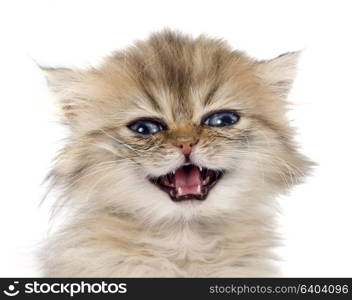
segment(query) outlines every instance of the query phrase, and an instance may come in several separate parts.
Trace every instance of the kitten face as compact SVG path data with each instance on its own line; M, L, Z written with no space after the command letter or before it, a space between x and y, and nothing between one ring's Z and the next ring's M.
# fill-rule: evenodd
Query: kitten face
M63 195L92 209L108 209L117 213L124 213L147 224L173 223L182 221L199 220L223 221L233 213L246 207L259 208L256 204L265 201L269 196L286 191L287 187L300 181L309 166L308 161L297 152L291 138L292 132L285 117L285 99L292 81L297 54L291 53L270 61L257 62L238 52L232 51L223 42L202 37L195 40L170 32L153 35L147 42L138 42L136 46L109 58L97 69L78 71L63 69L47 69L49 83L59 100L64 113L64 121L70 124L72 131L69 143L60 154L52 174L55 183L63 189Z

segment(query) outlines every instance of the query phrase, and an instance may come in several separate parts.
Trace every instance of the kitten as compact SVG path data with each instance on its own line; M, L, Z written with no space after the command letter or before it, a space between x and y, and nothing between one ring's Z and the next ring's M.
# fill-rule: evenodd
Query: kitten
M286 97L294 78L298 53L288 53L268 61L255 61L239 51L234 51L223 41L202 36L195 39L172 31L163 31L107 58L99 67L86 70L46 69L49 86L56 96L62 109L63 122L71 127L71 132L67 143L58 156L50 177L52 185L62 193L55 207L68 207L70 214L69 221L49 238L42 250L40 258L44 276L143 277L226 277L275 276L280 275L271 249L279 243L275 229L275 218L277 211L275 196L284 193L293 185L301 182L311 166L310 161L299 153L292 138L294 133L285 116L287 107Z

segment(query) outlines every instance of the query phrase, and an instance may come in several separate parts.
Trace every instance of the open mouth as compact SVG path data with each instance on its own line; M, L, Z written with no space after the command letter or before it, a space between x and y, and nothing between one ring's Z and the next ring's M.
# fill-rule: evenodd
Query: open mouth
M185 165L168 174L158 177L148 179L154 184L160 188L168 194L172 200L177 202L180 201L193 199L196 200L205 200L209 192L221 178L224 172L220 171L217 171L196 166L197 165Z

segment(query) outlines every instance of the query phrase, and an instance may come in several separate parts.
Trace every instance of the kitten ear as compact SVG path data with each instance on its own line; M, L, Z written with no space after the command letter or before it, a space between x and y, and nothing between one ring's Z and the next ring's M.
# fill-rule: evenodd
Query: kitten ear
M275 92L283 98L286 98L290 90L296 75L298 58L302 52L298 51L296 52L291 52L283 54L273 59L265 61L258 62L257 65L258 74L268 85L272 87L273 91Z
M49 89L54 95L59 107L62 114L62 121L63 123L72 125L77 119L78 112L84 105L84 97L82 97L81 92L84 88L84 84L85 74L81 71L77 71L65 68L52 68L44 67L40 66L41 70L45 73Z

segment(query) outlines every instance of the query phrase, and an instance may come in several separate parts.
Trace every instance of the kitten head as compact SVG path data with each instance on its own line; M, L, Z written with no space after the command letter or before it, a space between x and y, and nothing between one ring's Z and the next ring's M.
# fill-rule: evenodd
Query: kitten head
M57 97L63 112L63 121L72 128L68 143L59 155L52 173L53 182L63 190L63 195L71 201L84 205L85 209L93 211L102 209L132 217L147 224L156 224L207 220L223 222L237 211L250 210L265 210L266 200L276 194L286 191L288 187L302 180L310 164L297 150L292 140L292 131L285 116L286 108L285 100L294 77L298 53L289 53L268 61L255 61L243 53L231 50L223 41L202 36L196 39L168 31L151 36L147 41L139 42L125 51L115 53L97 68L86 70L46 69L49 85Z

